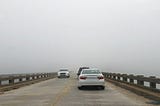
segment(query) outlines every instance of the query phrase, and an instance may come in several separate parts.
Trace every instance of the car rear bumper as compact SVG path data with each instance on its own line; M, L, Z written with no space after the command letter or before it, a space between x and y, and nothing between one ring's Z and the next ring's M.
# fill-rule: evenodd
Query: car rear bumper
M103 81L79 81L78 83L78 87L85 86L105 86L105 82Z
M59 74L58 77L70 77L70 75L68 74Z

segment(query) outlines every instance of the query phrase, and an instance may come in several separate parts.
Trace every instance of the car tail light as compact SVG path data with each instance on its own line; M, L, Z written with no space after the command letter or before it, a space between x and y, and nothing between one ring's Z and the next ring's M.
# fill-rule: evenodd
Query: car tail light
M105 77L101 76L96 77L100 80L101 79L105 79L103 78Z
M84 79L88 78L84 76L80 76L80 79L86 80Z

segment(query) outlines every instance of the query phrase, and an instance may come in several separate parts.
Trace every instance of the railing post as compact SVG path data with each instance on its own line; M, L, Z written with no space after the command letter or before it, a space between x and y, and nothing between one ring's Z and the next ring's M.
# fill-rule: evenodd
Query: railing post
M118 77L117 75L117 79L120 81L121 80L119 75Z
M123 81L127 82L127 77L123 77Z
M49 73L47 73L47 77L49 77Z
M40 75L37 75L37 79L41 78L40 77Z
M14 84L14 79L12 78L9 79L9 84Z
M45 78L47 78L47 74L45 74Z
M32 80L36 79L35 78L34 74L32 77Z
M129 78L129 82L133 84L134 83L134 79L133 78ZM135 75L131 74L128 76L132 77Z
M45 74L42 75L44 79L45 75Z
M43 78L43 74L39 75L42 77L40 78Z
M2 81L0 79L0 87L2 85Z
M137 84L140 85L144 86L144 81L138 80L137 79Z
M150 82L150 88L155 88L156 90L156 83L152 82Z
M111 79L113 79L113 75L111 75Z
M26 81L29 81L30 79L30 77L26 77Z
M144 81L139 79L137 81L138 86L139 85L144 86ZM136 77L142 78L145 76L143 75L139 75Z
M22 78L19 78L19 82L22 82Z
M156 89L156 83L154 82L150 82L150 88L152 88ZM154 76L150 76L150 78L157 78Z
M45 78L45 74L43 74L43 78Z
M109 76L110 75L106 74L106 78L109 78Z
M117 75L117 80L120 81L121 79L120 75L121 77L121 74L119 72Z
M127 74L123 74L123 81L126 82L127 82Z
M116 80L116 76L114 75L113 74L113 79Z
M130 83L134 83L134 79L130 78Z

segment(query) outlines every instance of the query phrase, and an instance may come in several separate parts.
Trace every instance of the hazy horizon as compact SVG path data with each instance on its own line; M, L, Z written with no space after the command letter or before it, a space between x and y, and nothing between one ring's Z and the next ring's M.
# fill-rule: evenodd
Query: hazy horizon
M160 76L160 5L160 1L156 0L91 0L1 0L0 3L0 74L17 73L52 72L58 71L60 69L64 67L76 72L80 66L96 67L103 71L114 72L138 74L153 75Z

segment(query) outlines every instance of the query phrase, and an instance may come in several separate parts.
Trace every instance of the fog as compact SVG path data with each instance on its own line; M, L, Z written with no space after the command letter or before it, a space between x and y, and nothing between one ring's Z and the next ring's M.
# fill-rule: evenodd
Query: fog
M86 66L99 68L101 71L126 73L133 74L155 75L160 76L160 1L158 0L1 0L0 3L0 74L13 73L23 73L46 72L54 72L59 70L59 68L68 68L72 71L77 71L80 66Z

